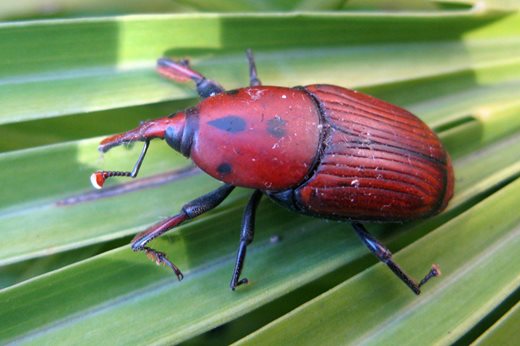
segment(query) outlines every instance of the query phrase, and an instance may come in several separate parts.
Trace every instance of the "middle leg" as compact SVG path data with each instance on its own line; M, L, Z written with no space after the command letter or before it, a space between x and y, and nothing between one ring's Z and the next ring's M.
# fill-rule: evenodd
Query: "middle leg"
M239 249L238 248L235 266L230 284L230 287L233 291L238 286L249 283L246 278L240 279L241 274L245 259L247 246L253 241L254 235L255 219L256 209L262 196L262 192L260 190L256 190L252 195L245 209L242 221L242 226Z
M249 65L250 86L257 86L261 85L261 82L257 75L257 73L255 61L252 50L247 48L246 53Z

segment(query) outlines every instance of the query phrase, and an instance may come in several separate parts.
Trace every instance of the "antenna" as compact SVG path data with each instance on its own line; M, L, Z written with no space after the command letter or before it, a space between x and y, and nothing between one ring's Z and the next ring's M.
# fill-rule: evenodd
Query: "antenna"
M131 172L127 171L98 171L92 174L90 178L93 186L97 189L101 189L108 178L116 176L123 176L132 178L136 177L138 173L147 151L149 144L148 140L144 142L144 145L140 155L132 171Z

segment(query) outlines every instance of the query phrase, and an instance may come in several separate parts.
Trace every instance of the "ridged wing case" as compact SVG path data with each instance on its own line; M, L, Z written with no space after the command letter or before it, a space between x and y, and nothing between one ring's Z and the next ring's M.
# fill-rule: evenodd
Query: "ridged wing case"
M300 210L308 214L337 219L384 221L401 221L429 216L437 213L445 207L453 192L453 171L449 157L435 133L415 115L401 108L364 94L352 90L330 85L311 85L304 87L315 99L321 111L323 143L315 171L311 177L295 191L295 200Z

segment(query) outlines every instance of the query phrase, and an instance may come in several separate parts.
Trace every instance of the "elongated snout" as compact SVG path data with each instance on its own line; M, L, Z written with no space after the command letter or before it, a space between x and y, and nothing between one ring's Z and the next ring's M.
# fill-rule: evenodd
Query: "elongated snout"
M172 116L165 117L142 122L139 126L126 132L108 137L102 140L98 148L100 152L104 153L112 148L120 145L137 141L149 141L156 138L164 139L166 130L169 129L175 133L182 133L185 123L185 115L182 111Z
M93 173L90 178L93 186L98 189L102 188L106 180L111 177L122 176L133 178L136 177L146 154L150 140L157 138L164 139L171 145L174 144L174 149L177 142L181 143L182 137L184 132L186 115L182 111L171 116L143 122L136 128L132 130L105 138L100 144L98 148L100 152L104 153L112 148L123 144L137 141L141 141L145 142L143 149L139 158L132 171L98 171Z

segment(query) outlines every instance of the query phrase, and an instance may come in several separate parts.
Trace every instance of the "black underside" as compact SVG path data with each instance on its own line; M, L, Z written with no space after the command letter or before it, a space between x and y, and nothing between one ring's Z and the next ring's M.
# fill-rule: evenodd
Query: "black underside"
M296 212L306 214L305 210L299 207L296 201L295 190L293 189L288 189L288 190L273 192L265 192L268 197L282 206Z

